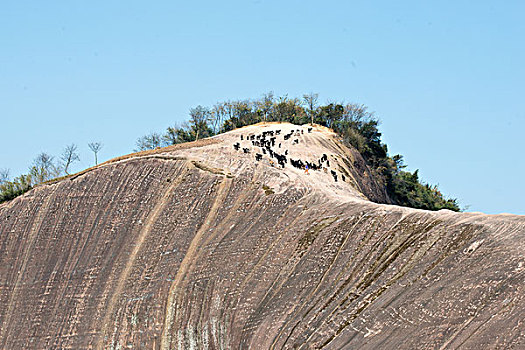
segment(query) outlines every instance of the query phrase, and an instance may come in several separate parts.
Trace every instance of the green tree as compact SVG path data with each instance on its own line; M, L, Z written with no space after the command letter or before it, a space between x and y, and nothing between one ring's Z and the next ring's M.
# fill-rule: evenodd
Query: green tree
M191 132L189 131L187 126L183 126L181 127L168 127L165 134L162 137L162 142L167 145L171 145L194 141L194 137L193 137Z
M137 148L133 151L137 152L154 149L158 147L161 147L162 143L162 137L159 133L153 132L149 134L141 137L137 139L136 144Z
M199 140L199 137L203 138L208 137L213 135L213 131L211 129L208 124L209 120L210 120L211 114L209 109L200 105L196 107L191 109L189 115L190 117L189 124L192 132L195 136L195 140Z

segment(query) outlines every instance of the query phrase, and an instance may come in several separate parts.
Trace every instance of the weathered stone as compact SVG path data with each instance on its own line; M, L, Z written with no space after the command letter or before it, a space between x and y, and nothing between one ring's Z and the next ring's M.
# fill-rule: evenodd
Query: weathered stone
M299 143L283 139L293 129L309 128L286 124L273 124L248 127L196 143L136 154L112 161L56 183L43 185L0 207L0 348L5 349L248 349L455 349L525 348L525 217L510 215L487 215L476 213L431 212L375 203L368 200L389 203L385 191L373 181L360 154L341 145L334 134L320 127L298 135ZM330 169L345 175L347 181L334 182L329 172L310 170L309 175L287 163L284 168L269 166L267 153L257 162L254 155L263 153L249 141L264 131L280 129L278 153L315 164L325 154L330 161ZM234 150L233 143L255 150L245 153Z

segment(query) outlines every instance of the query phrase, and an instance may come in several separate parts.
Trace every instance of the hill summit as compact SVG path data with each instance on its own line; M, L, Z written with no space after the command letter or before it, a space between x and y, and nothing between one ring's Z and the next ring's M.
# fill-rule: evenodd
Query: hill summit
M343 145L331 130L318 126L266 123L241 128L207 139L121 157L55 183L44 184L0 206L0 348L19 349L125 349L311 349L524 348L525 217L475 213L433 212L390 205L384 188L375 182L359 152Z

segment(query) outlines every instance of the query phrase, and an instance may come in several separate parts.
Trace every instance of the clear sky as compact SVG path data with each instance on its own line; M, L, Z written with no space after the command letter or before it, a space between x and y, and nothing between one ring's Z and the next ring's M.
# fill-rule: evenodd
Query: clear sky
M105 145L98 157L103 160L132 152L137 137L185 121L189 108L200 104L208 106L220 100L256 98L269 91L296 98L307 92L318 92L323 103L329 100L364 103L382 120L381 130L391 154L402 153L411 170L419 169L423 180L440 186L443 193L459 199L461 206L469 206L469 211L525 213L524 161L525 99L525 1L266 1L41 1L5 0L0 7L0 168L10 168L13 176L26 172L34 157L42 151L58 156L65 145L74 142L79 145L82 160L74 168L80 170L93 164L93 158L87 147L87 142L100 141Z

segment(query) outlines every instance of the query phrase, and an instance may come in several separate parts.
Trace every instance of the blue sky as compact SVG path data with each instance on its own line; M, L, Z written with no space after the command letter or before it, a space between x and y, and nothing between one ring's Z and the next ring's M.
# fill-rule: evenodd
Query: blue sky
M382 120L381 129L391 154L402 153L411 170L419 169L423 180L439 185L442 191L473 211L525 214L523 135L525 128L525 44L524 1L265 1L107 1L3 1L0 10L0 113L3 131L0 140L0 168L10 168L13 176L25 172L35 156L42 151L58 156L65 145L74 142L79 145L82 160L74 168L80 170L94 163L86 143L100 140L104 145L99 157L103 160L131 152L139 136L185 121L189 108L229 99L257 98L267 91L298 97L307 92L319 92L321 102L336 101L364 103Z

